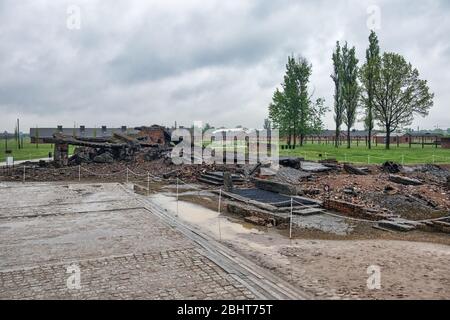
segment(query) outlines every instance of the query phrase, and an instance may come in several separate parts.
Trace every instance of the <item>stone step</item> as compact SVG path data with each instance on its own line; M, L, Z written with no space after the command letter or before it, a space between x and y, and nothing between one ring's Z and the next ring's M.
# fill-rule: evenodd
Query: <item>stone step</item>
M223 184L223 179L222 177L218 177L215 175L205 174L201 174L201 177L207 179L219 182L222 184Z
M293 211L293 214L303 216L307 216L321 214L325 211L324 210L319 208L305 208L307 209L297 210Z
M202 175L204 175L213 176L217 178L219 178L223 180L223 172L207 172ZM241 176L236 174L232 174L232 177L233 181L244 181L242 177Z
M218 186L222 186L223 184L223 182L219 182L215 180L210 180L212 179L207 178L200 176L202 177L197 178L198 181L209 184Z
M382 227L383 228L399 231L405 232L415 230L413 229L417 229L414 226L398 222L390 221L386 220L382 220L378 222L378 226Z

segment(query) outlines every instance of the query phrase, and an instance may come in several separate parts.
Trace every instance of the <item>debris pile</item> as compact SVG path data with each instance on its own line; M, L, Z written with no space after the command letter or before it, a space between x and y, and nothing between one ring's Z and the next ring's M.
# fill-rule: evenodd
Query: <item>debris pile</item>
M417 179L405 177L404 176L394 175L390 174L392 175L389 175L389 181L391 181L399 184L408 185L416 185L414 186L422 185L423 183L423 182Z
M345 163L343 169L348 173L356 175L362 175L364 176L369 174L367 173L369 173L367 168L358 168L351 165L347 163Z
M237 202L230 206L229 211L244 212L249 221L259 224L281 224L290 213L292 198L293 215L300 216L322 215L325 209L341 216L378 222L377 227L383 229L407 231L416 229L431 230L447 230L449 221L437 220L450 215L450 173L445 166L428 165L418 166L405 166L389 161L380 166L372 165L361 167L346 163L342 164L332 159L314 162L295 157L281 157L278 169L268 163L246 164L214 164L176 165L171 160L172 146L162 126L140 127L138 135L115 134L110 138L67 137L57 132L54 136L56 162L48 164L44 162L26 163L26 181L56 181L100 179L104 181L146 181L150 175L171 184L178 178L188 183L200 183L205 188L216 191L220 186L225 195ZM22 181L24 176L23 167L14 167L0 173L0 179L8 181ZM69 145L77 146L72 156L68 158ZM195 158L201 157L196 153Z
M222 186L224 185L224 181L225 173L222 171L208 171L204 173L203 173L199 176L197 180L201 182L206 183L211 185ZM241 175L236 174L232 174L231 177L233 185L234 184L242 184L244 181Z
M388 162L383 163L382 167L384 171L385 171L392 174L396 174L401 172L402 168L402 166L401 165L391 161L386 161Z

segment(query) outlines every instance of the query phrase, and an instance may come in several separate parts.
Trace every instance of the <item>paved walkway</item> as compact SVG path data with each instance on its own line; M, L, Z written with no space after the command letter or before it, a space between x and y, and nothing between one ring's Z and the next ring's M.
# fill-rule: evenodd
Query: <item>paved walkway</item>
M156 207L119 184L1 183L0 240L0 299L226 299L287 298L294 296L284 286L283 293L276 288L279 282L257 273L257 268L249 265L236 254L226 253L227 248L218 245L181 225L168 223L168 218Z

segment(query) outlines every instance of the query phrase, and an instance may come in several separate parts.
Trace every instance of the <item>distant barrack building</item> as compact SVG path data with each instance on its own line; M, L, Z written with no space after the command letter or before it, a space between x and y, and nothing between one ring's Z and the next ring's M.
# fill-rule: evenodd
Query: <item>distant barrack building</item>
M54 133L59 133L67 136L87 138L111 138L114 133L124 133L132 135L136 134L140 131L132 128L127 128L127 126L122 126L119 128L108 128L107 126L103 126L98 128L86 128L85 126L81 126L76 128L63 128L63 126L58 126L55 128L30 128L30 133L31 143L52 143Z
M413 145L420 145L423 147L429 145L437 147L441 144L443 148L449 148L448 138L444 138L444 135L439 133L426 131L420 131L414 132L392 132L390 135L389 141L391 145L409 144L410 148ZM303 141L309 143L330 144L334 144L336 140L336 130L323 130L322 132L306 135ZM350 139L352 143L368 145L369 136L368 131L362 130L352 130L350 133ZM374 130L371 137L372 143L376 145L381 144L387 144L387 133L375 130ZM347 130L341 130L337 139L339 144L344 144L347 140ZM285 141L288 141L288 137L283 137Z
M335 143L336 139L336 130L324 130L320 132L315 134L310 134L305 137L305 142L317 143L326 144L331 144ZM350 140L358 144L363 143L367 144L369 135L368 131L362 130L352 130L350 133ZM341 130L338 137L337 136L338 143L342 144L347 141L347 130ZM375 136L379 131L374 130L372 133L372 138L375 143Z

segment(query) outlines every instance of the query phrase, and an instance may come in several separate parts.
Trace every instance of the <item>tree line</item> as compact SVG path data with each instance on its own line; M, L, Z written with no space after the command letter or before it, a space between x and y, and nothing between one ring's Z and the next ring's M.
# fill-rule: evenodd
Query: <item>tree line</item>
M386 133L386 148L390 149L390 138L392 133L411 124L415 115L426 116L433 105L434 94L430 90L426 80L419 79L419 72L399 54L388 52L381 54L378 38L375 32L371 31L364 64L359 67L359 61L356 56L356 50L354 46L350 48L347 42L343 45L338 41L332 55L333 71L331 78L334 84L334 116L336 137L334 146L339 147L339 138L342 131L342 125L346 126L347 148L351 148L351 138L350 133L356 122L358 114L362 112L364 125L368 133L368 149L372 148L372 136L376 124L384 129ZM319 98L313 102L308 90L309 81L312 71L312 65L303 57L296 58L289 56L281 90L276 89L269 107L269 117L274 128L279 129L281 135L287 136L289 145L296 145L298 137L302 146L306 135L319 132L323 129L322 117L329 110L325 105L325 99Z

